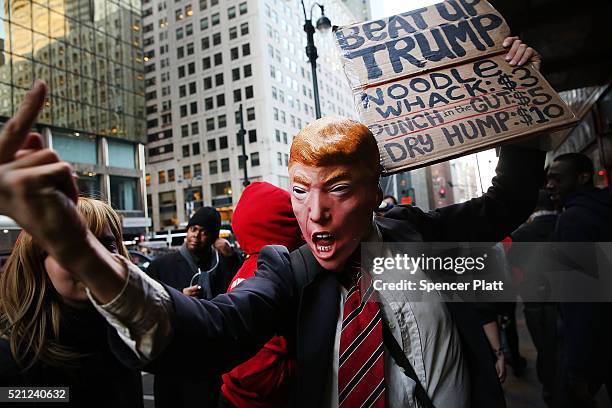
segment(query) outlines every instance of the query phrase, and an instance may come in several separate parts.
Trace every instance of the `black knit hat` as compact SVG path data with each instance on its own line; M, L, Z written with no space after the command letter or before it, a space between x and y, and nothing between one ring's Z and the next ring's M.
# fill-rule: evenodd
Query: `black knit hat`
M221 224L221 218L219 214L215 208L211 207L201 207L192 215L188 223L187 228L193 225L198 225L204 228L206 234L212 238L212 242L218 238Z

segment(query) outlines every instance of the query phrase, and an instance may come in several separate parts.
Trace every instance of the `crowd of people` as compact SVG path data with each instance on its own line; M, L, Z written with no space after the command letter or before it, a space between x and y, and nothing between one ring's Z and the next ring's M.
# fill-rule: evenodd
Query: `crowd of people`
M0 278L0 386L69 386L71 406L142 407L141 370L155 373L155 404L159 407L397 407L486 408L506 406L501 383L505 376L505 356L499 335L497 314L487 314L470 302L445 302L442 297L421 303L402 293L392 300L373 290L371 277L359 260L361 242L499 242L510 236L513 241L609 241L612 233L612 201L609 191L593 187L593 165L584 156L572 154L558 157L547 170L548 184L544 192L544 152L515 143L502 146L493 185L481 197L428 212L383 197L379 185L381 170L377 143L369 129L355 120L329 117L311 122L295 136L289 156L290 193L262 181L245 188L231 221L238 247L219 237L220 217L214 208L202 207L190 217L186 240L179 250L155 259L145 274L127 260L118 214L102 201L79 198L71 167L43 145L41 136L30 131L45 100L46 86L38 81L0 135L0 213L11 217L24 228ZM538 371L544 398L551 406L595 407L593 394L605 383L611 391L608 347L610 335L607 303L533 303L525 305L525 317L538 351ZM509 61L521 64L538 55L514 36L505 41ZM517 350L509 358L520 360Z

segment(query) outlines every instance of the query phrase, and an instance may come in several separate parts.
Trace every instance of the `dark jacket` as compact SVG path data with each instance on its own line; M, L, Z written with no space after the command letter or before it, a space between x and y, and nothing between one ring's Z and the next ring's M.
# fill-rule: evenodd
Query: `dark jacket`
M70 308L62 308L60 335L63 345L85 355L80 359L75 367L55 367L39 362L26 372L22 372L11 354L9 342L0 338L0 386L40 386L69 387L69 403L49 403L15 404L19 406L62 407L115 407L122 408L143 407L141 375L139 371L131 370L122 365L112 353L108 343L108 325L102 316L93 309L77 310Z
M148 269L147 272L150 276L159 281L180 291L190 285L194 272L185 259L177 250L154 259ZM211 288L213 296L223 293L225 293L232 279L241 265L239 254L235 253L230 257L225 257L219 254L219 265L210 275Z
M172 371L165 371L154 377L155 408L204 408L216 406L221 384L220 377L204 379L200 376L191 376L183 377ZM149 267L147 272L150 276L164 284L180 291L184 288L192 285L192 278L197 271L194 271L187 261L179 251L175 251L156 258ZM231 257L225 257L219 254L219 265L209 275L210 287L213 297L226 291L232 279L241 265L241 260L238 254L234 253ZM196 355L199 351L199 346L191 350L190 355ZM205 270L210 267L202 265L200 269ZM199 284L198 280L194 278L194 284Z
M573 244L579 242L612 242L612 197L610 189L589 188L577 192L566 200L564 210L559 217L554 234L556 242L569 242L571 247L581 246L579 250L572 248L559 253L559 261L570 268L579 270L596 278L600 272L609 274L610 268L597 264L596 246ZM608 303L564 302L560 306L566 337L566 362L568 371L578 378L596 377L608 369L610 361L605 352L612 339L612 330L608 323L612 309L612 305Z
M225 371L250 357L275 333L287 336L289 347L295 351L297 362L297 376L292 405L299 407L321 407L330 372L339 307L338 283L335 275L322 269L302 285L293 273L287 251L279 251L277 247L266 247L261 252L256 276L244 282L229 294L221 295L210 301L200 301L183 296L172 289L168 289L174 305L172 320L174 336L172 341L147 369L153 371L173 372L191 375ZM500 241L525 220L534 208L543 173L543 156L540 152L504 146L492 186L484 196L461 204L453 205L427 213L411 206L398 206L376 221L385 241ZM505 407L502 389L496 375L485 335L471 304L456 303L447 305L461 336L465 356L470 372L472 408ZM115 336L113 340L114 350L126 364L138 364L132 352ZM186 351L198 348L201 353L194 354Z
M565 203L564 210L559 217L555 233L555 240L559 242L608 242L612 241L612 195L609 188L603 189L590 188L578 192L568 198Z

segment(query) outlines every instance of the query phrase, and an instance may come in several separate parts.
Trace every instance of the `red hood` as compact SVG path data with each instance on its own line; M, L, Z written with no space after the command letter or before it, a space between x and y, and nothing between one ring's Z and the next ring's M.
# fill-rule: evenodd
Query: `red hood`
M302 242L300 230L292 209L290 194L284 190L265 182L254 182L244 190L232 216L232 227L237 240L242 250L249 255L257 254L264 245L284 245L290 250L296 249Z

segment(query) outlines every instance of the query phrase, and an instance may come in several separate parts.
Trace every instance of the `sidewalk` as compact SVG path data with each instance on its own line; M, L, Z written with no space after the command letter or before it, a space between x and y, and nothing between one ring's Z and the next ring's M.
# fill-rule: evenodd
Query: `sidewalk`
M541 398L541 386L537 379L535 367L536 357L536 351L526 326L523 313L523 306L519 303L517 306L517 328L519 336L519 342L521 355L527 360L527 368L524 375L520 378L514 377L511 367L507 366L508 372L506 381L503 385L506 397L508 408L548 408ZM602 388L598 395L599 408L612 408L608 400L605 388Z

